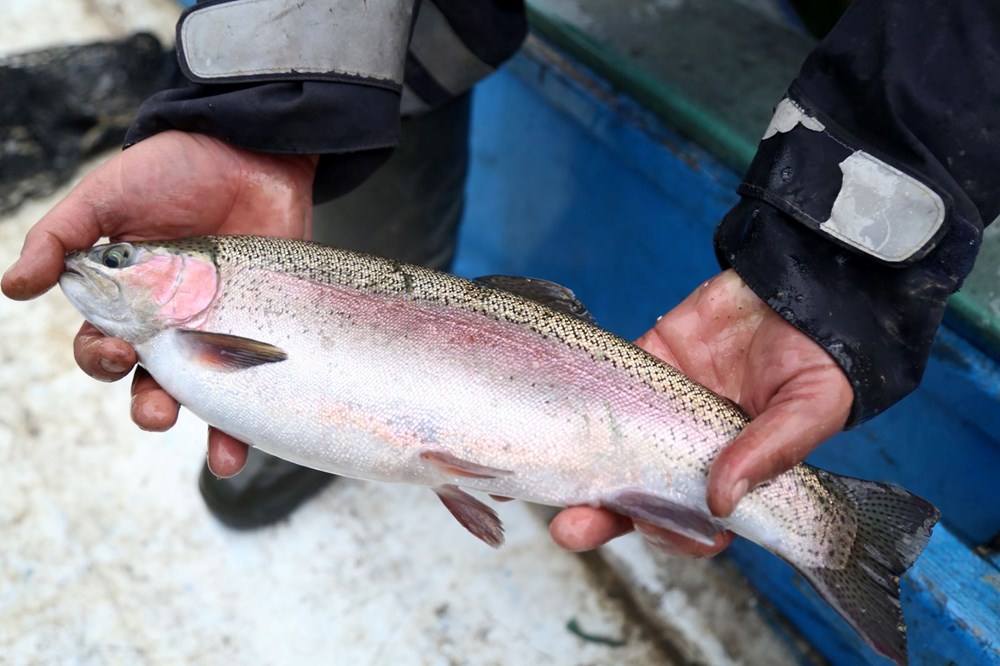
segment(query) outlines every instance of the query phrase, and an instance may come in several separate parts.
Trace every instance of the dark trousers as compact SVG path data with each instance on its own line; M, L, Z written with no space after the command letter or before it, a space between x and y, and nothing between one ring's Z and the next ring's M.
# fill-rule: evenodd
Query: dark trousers
M464 207L464 190L468 165L469 123L472 95L466 94L447 105L422 116L404 119L402 125L402 141L390 159L363 184L350 193L314 208L314 240L324 243L444 270L450 268L454 255L459 225Z

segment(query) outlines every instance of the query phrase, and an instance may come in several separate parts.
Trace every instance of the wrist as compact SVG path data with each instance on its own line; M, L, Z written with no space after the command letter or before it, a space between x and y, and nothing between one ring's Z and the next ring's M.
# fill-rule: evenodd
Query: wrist
M958 287L958 277L919 264L905 267L890 266L827 241L774 207L755 199L743 198L723 219L716 231L715 244L720 264L733 268L753 291L774 311L821 346L838 364L851 383L855 398L846 427L852 427L881 413L913 391L919 385L948 296Z

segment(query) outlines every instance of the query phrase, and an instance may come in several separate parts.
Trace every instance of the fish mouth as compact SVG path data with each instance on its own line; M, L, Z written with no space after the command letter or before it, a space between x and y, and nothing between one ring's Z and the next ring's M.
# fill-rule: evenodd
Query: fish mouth
M101 309L107 309L108 304L119 303L123 300L121 284L100 271L88 266L66 262L59 279L60 284L64 287L64 291L77 308L86 315L88 310L87 303L105 303ZM111 319L118 320L117 316Z
M102 283L114 285L116 291L120 293L120 286L114 279L104 274L99 270L83 265L72 264L68 262L64 266L64 270L60 277L71 277L86 282L92 283L96 286Z

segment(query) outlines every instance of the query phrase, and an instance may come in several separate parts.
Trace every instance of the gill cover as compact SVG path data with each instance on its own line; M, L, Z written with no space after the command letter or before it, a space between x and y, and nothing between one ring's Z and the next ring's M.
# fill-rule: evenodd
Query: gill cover
M189 326L200 321L218 292L219 280L215 263L209 256L154 244L114 243L67 255L66 271L60 279L63 291L84 317L104 333L135 343L142 341L158 330L179 326Z

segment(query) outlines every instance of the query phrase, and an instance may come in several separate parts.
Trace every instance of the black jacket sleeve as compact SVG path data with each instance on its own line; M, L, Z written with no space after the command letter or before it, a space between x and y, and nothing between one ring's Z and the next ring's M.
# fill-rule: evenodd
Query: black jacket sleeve
M800 129L763 142L740 190L743 197L718 226L714 244L721 265L734 268L751 288L777 312L825 348L846 372L856 394L848 426L853 426L884 411L918 386L947 300L972 269L984 227L1000 213L1000 4L989 0L857 0L806 61L787 96L825 124L834 150L816 149L816 134ZM814 208L827 207L841 186L838 162L845 155L845 151L862 150L912 176L939 194L947 212L939 234L909 262L889 263L835 241L816 229Z
M265 152L321 155L314 190L317 203L340 195L359 185L385 161L399 141L400 91L363 81L335 81L303 80L301 76L292 80L233 84L210 84L186 82L156 94L144 102L125 137L125 148L157 133L172 129L209 135L247 149ZM481 72L497 66L516 52L528 31L522 0L425 0L448 25L450 30L482 65ZM437 83L433 69L425 66L411 53L406 57L406 85L425 109L443 105L462 92Z

